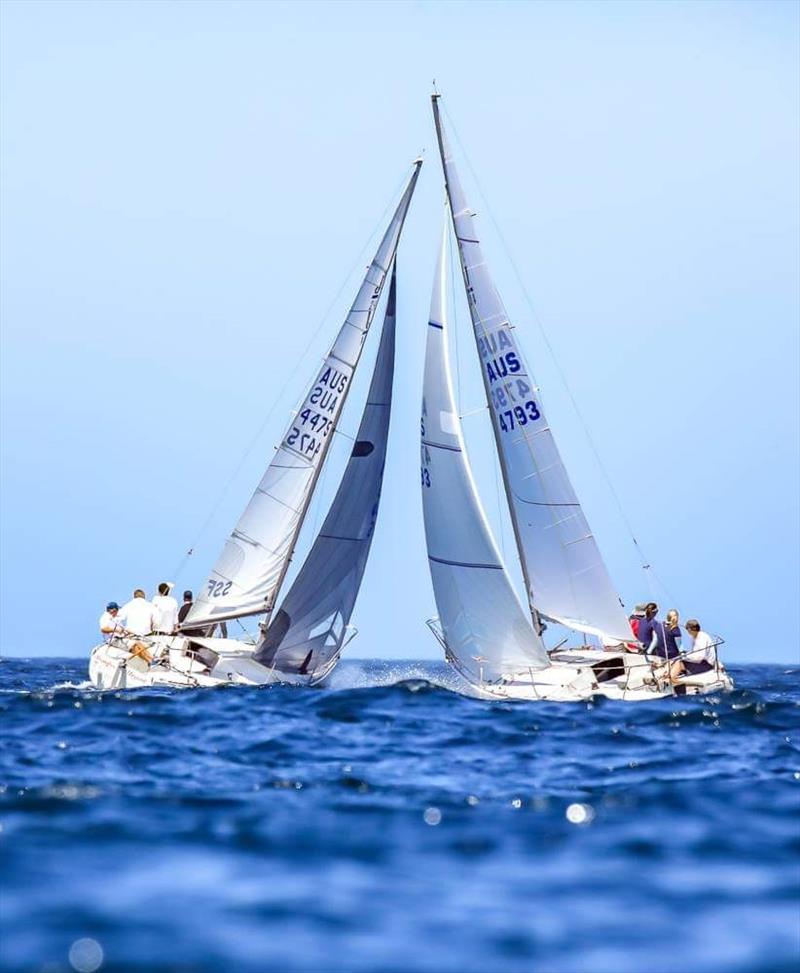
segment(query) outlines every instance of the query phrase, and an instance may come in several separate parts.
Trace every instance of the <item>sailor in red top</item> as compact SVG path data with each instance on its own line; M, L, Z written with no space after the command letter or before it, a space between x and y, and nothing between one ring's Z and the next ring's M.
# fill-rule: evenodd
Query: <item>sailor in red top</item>
M629 647L634 651L640 651L639 638L639 628L640 622L645 615L646 609L646 604L637 604L633 612L629 617L629 622L636 641L634 645L629 643Z

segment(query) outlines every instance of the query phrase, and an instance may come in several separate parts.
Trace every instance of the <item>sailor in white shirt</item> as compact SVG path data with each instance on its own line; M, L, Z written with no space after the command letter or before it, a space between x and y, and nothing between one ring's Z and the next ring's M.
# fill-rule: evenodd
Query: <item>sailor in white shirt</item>
M174 584L163 581L158 587L158 594L153 598L152 603L156 613L156 624L154 631L163 634L173 634L177 628L178 618L178 604L175 598L169 594Z
M116 637L122 636L125 630L119 618L119 606L117 602L112 601L107 604L106 609L100 617L99 622L99 628L101 633L104 637L105 641L110 641Z
M714 668L717 660L716 645L715 640L707 633L701 630L700 623L695 619L691 619L686 622L685 629L694 643L684 657L683 662L684 672L689 675L695 675L709 671Z
M144 636L148 635L155 631L158 621L157 613L153 604L146 599L143 589L135 589L133 598L123 606L120 612L120 616L127 631L133 635Z

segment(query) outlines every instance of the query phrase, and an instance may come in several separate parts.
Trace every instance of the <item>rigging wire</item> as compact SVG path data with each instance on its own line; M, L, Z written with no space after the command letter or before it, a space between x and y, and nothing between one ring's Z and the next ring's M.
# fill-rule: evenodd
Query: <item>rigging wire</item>
M556 355L542 321L531 298L509 247L496 220L460 138L456 127L445 105L441 105L480 197L519 285L525 300L564 388L588 443L598 468L613 498L622 521L631 539L650 587L652 578L658 583L668 597L674 601L674 597L653 569L636 537L632 526L610 476L602 460L590 431Z
M251 439L233 472L223 486L209 513L195 537L173 572L173 577L177 578L181 575L199 542L214 519L232 484L238 477L263 434L274 412L291 385L334 308L358 267L362 264L365 255L396 201L400 191L407 181L407 175L404 175L392 194L388 203L365 242L357 258L327 308L297 361L271 405L258 430ZM298 406L303 398L296 398L295 402Z

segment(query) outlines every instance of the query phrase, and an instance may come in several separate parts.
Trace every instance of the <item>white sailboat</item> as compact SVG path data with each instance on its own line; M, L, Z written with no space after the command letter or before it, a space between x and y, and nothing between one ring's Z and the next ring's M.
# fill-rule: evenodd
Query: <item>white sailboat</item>
M179 686L211 686L227 683L262 684L279 681L308 684L320 681L330 672L352 633L349 623L368 556L381 492L391 403L395 334L395 277L393 272L381 340L366 404L354 448L331 508L308 556L279 610L272 615L277 596L286 574L389 271L393 268L401 232L422 163L417 159L404 192L367 272L347 317L248 504L181 627L187 634L151 635L138 639L155 659L151 664L131 652L132 639L118 637L94 647L90 660L90 679L101 688L160 685ZM220 622L260 615L261 636L257 641L210 637ZM206 637L188 634L205 630Z
M432 105L449 206L503 482L522 571L531 624L523 617L488 530L464 455L460 425L450 389L444 337L444 280L443 253L440 258L428 337L423 414L423 491L429 559L439 614L439 635L451 660L481 694L551 699L542 684L549 667L568 665L594 677L594 691L629 699L671 694L674 688L655 677L656 666L639 653L626 650L633 637L629 622L559 453L536 384L484 258L472 211L467 204L440 116L439 95L433 95ZM574 634L597 637L605 651L597 651L585 644L548 654L541 639L544 619ZM457 538L466 537L468 521L476 551L483 549L486 556L451 565L439 554L444 538L457 551ZM711 672L684 680L683 691L708 691L732 686L720 662ZM463 509L447 500L448 476L457 481ZM470 570L470 595L465 581L454 579ZM446 460L439 454L448 449L458 458Z

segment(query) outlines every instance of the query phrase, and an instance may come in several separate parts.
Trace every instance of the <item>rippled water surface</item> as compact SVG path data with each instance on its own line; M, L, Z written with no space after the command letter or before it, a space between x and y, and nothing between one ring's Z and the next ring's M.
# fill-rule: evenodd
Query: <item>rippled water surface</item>
M86 688L83 660L1 661L3 861L0 966L3 971L133 970L418 973L607 973L790 973L800 957L799 831L800 777L800 670L764 666L733 669L738 689L730 695L649 703L503 704L465 698L445 668L431 663L342 663L325 689L268 688L99 693Z

